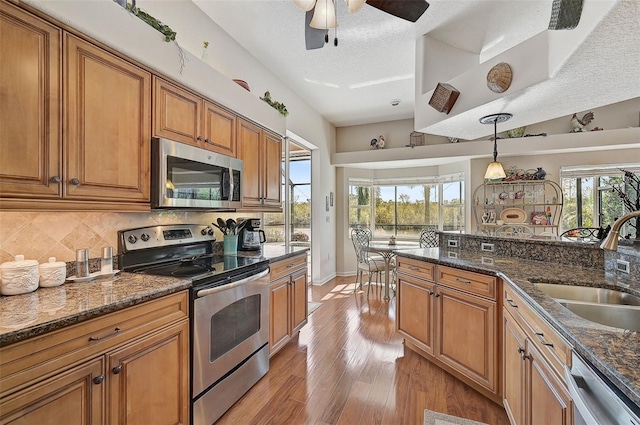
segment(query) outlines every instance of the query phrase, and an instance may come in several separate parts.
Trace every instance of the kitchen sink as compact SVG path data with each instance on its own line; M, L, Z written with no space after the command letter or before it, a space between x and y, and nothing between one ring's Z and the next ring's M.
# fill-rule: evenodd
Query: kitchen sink
M535 287L553 298L560 300L564 300L579 301L600 304L626 305L633 306L640 306L640 297L636 296L620 291L602 288L542 283L534 283Z
M640 307L636 306L589 303L580 302L565 300L558 300L559 303L577 315L590 321L613 327L635 331L640 331Z

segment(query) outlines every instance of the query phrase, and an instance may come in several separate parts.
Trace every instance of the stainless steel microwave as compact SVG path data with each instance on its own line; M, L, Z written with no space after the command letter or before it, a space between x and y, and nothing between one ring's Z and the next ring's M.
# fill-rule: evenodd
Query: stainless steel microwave
M151 167L151 207L155 209L162 208L223 209L232 210L242 207L242 183L243 161L235 158L163 138L152 138L151 143L152 162Z

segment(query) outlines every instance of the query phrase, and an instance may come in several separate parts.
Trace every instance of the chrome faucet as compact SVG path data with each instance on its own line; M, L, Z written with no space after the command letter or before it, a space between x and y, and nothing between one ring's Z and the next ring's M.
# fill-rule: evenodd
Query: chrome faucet
M635 217L640 217L640 210L626 214L615 221L609 233L599 246L603 249L610 250L614 251L617 250L619 237L621 228L624 223Z

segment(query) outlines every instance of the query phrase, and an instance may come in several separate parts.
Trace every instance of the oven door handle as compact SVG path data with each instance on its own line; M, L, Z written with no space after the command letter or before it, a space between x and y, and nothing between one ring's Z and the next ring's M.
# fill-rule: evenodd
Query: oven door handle
M199 298L220 292L235 288L235 287L242 286L254 281L261 279L269 274L270 269L268 269L258 274L235 282L233 282L228 284L206 289L198 290L195 297Z

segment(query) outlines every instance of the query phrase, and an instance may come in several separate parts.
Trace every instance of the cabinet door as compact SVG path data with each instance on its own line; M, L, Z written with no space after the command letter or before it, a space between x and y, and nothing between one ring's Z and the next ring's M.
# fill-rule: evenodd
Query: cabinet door
M282 183L282 140L279 136L264 132L263 147L263 189L263 205L271 209L282 209L281 201Z
M560 382L546 362L538 349L529 341L527 341L527 353L529 357L529 383L525 394L528 394L527 400L529 421L526 421L527 425L546 425L550 424L559 425L573 425L573 409L571 397L563 383Z
M153 121L153 136L165 138L195 146L199 146L202 137L201 128L201 120L203 99L187 91L181 89L155 76L153 82L153 102L154 106Z
M290 277L286 276L272 283L270 287L270 354L274 353L289 341L289 331L290 327L289 320L290 316L289 312L290 284Z
M149 202L150 122L150 74L129 63L65 32L65 65L64 76L65 98L65 131L64 144L66 159L64 186L64 196L71 199L113 201Z
M189 407L190 403L189 382L189 321L185 320L114 352L108 356L109 411L107 416L110 424L147 424L164 425L189 424Z
M398 309L397 328L400 332L413 338L421 343L420 346L426 352L433 354L434 340L433 327L434 311L433 307L434 303L433 291L434 285L430 283L412 279L408 277L399 276L397 297Z
M238 145L238 157L243 160L243 208L248 207L262 207L262 188L263 182L262 178L261 149L261 132L260 128L242 119L238 119L237 143Z
M436 356L443 361L481 385L493 392L497 391L497 367L496 304L491 301L454 290L438 287L437 319L436 344Z
M525 342L526 336L520 327L505 308L503 313L504 317L503 325L503 353L504 365L503 380L504 384L503 388L504 394L504 407L512 425L520 425L524 424L525 401L524 389L525 391L525 362L523 358L525 347Z
M291 278L291 285L292 289L291 300L292 328L290 334L295 335L307 322L308 312L308 301L307 270L306 268L293 274Z
M222 108L206 101L204 107L204 142L202 147L208 150L235 157L236 155L236 116Z
M0 423L10 425L27 424L50 425L91 425L106 424L104 407L105 393L104 356L81 364L69 370L65 370L53 377L34 384L3 399L0 405Z
M0 196L12 196L46 198L59 198L62 192L62 185L49 179L62 177L60 121L61 30L3 1L0 5L0 88L0 190Z

